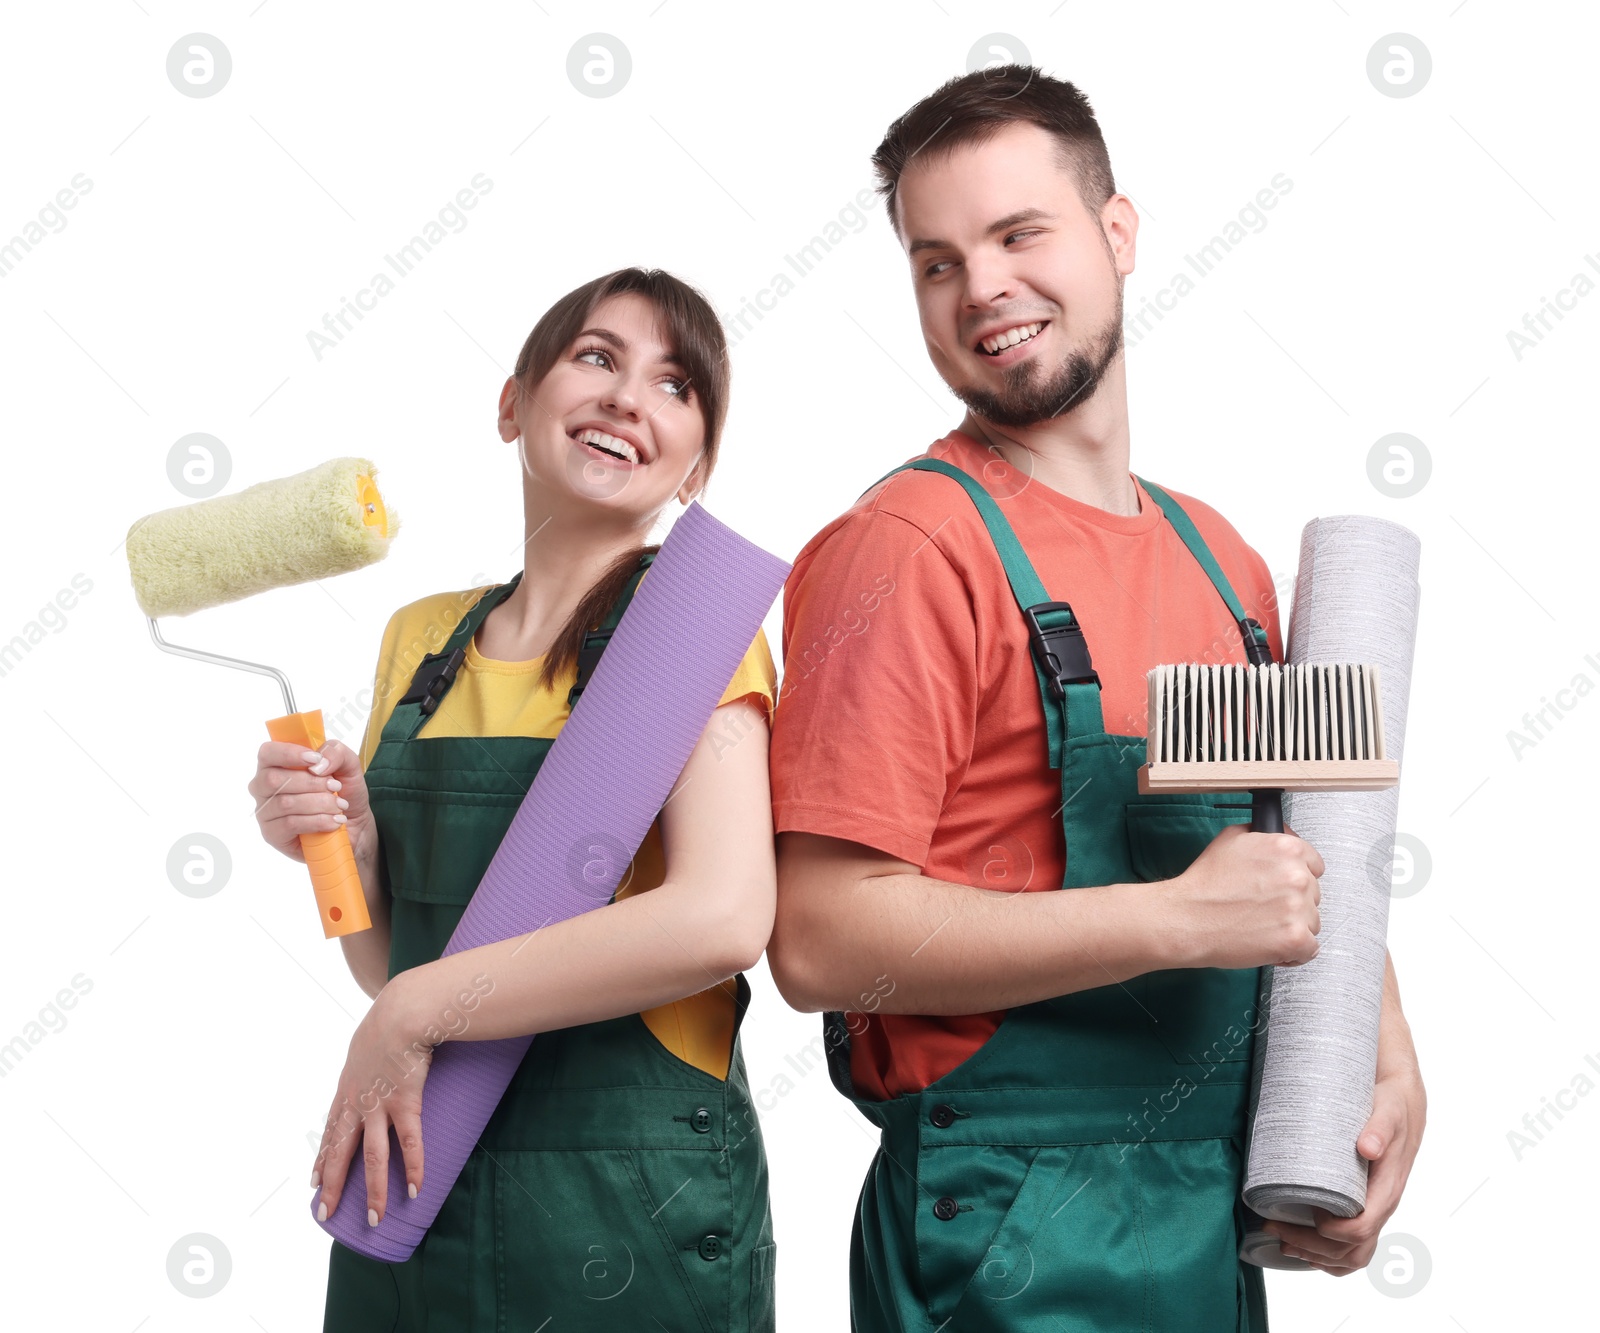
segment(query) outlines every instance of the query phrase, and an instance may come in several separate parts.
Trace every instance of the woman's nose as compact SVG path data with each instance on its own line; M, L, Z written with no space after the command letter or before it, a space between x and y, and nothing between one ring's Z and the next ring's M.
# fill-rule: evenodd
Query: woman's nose
M630 381L620 380L611 386L601 399L602 405L621 415L638 416L637 410L640 397L638 389Z

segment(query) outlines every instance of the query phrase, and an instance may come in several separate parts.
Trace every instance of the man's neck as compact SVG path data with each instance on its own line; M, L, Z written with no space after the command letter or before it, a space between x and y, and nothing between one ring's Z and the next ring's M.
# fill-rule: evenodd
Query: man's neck
M1100 385L1092 398L1064 416L1024 428L999 427L968 410L957 429L1000 455L1006 462L1034 480L1065 496L1121 516L1132 516L1141 512L1137 491L1129 473L1129 436L1125 388L1118 364Z
M1067 497L1117 515L1132 516L1140 512L1138 493L1129 474L1129 453L1125 435L1115 442L1096 442L1070 434L1064 439L1059 428L1004 428L999 428L968 413L957 428L964 434L986 446L1027 477Z

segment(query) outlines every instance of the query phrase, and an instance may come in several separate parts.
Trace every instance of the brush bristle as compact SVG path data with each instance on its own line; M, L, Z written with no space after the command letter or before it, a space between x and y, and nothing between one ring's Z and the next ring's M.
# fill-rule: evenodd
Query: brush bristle
M1256 665L1231 663L1218 665L1188 664L1159 666L1148 673L1149 698L1147 760L1151 764L1225 763L1264 761L1371 761L1384 759L1378 668L1374 665L1330 663Z

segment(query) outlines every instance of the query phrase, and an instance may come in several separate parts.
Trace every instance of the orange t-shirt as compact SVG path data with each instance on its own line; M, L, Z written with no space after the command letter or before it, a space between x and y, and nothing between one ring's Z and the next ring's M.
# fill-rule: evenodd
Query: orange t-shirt
M797 556L784 590L783 681L773 723L771 773L775 829L838 837L879 849L945 881L1010 891L1058 889L1065 873L1060 774L1049 767L1045 721L1026 626L977 507L952 478L909 470L874 488L812 538ZM1148 670L1159 663L1246 661L1237 625L1203 570L1141 485L1137 516L1118 516L1028 479L979 442L955 430L917 457L943 458L979 480L1001 506L1050 597L1073 605L1099 675L1105 731L1144 737ZM957 1066L985 1042L1005 1013L961 1016L860 1014L866 1025L851 1041L851 1070L858 1096L877 1100L919 1090ZM1170 492L1198 529L1248 614L1266 627L1276 661L1282 650L1273 580L1264 561L1216 510L1184 494Z

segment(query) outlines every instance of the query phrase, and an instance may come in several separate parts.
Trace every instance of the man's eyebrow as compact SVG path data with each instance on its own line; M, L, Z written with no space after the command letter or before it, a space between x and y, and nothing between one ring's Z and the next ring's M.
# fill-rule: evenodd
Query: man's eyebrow
M1044 219L1053 221L1057 216L1037 207L1028 207L1014 212L989 224L985 229L984 236L992 236L1026 222ZM950 248L951 242L937 239L919 238L912 241L908 249L908 256L914 256L920 251L928 249Z
M620 351L627 352L629 344L626 339L616 332L600 327L594 327L580 331L573 341L592 336L608 341ZM686 364L676 352L669 349L661 359L663 363L682 371L687 369Z

